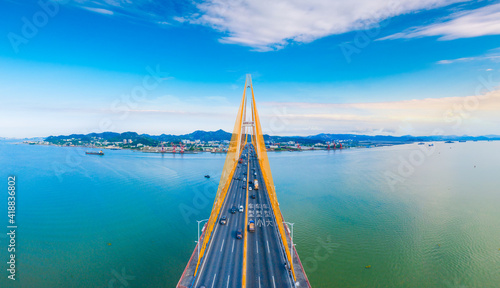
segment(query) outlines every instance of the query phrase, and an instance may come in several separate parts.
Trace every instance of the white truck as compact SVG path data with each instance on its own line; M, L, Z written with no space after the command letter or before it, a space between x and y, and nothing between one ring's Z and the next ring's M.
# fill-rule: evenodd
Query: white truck
M258 190L259 184L258 185L258 181L256 178L254 181L254 189L257 190Z

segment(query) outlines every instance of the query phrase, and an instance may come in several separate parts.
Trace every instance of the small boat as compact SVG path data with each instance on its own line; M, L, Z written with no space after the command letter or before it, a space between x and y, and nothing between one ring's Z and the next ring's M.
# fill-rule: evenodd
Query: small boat
M210 175L206 175L203 177L207 178L210 178Z
M417 144L419 145L425 145L425 143L424 142L420 142L420 143Z
M104 155L103 151L101 150L98 152L84 152L88 155L102 155L100 156Z
M435 145L432 143L427 145L431 147Z

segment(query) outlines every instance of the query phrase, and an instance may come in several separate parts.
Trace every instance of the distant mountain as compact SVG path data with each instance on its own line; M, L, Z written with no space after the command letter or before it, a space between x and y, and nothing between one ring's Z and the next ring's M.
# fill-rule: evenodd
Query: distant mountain
M461 136L451 135L422 136L402 135L404 136L376 135L373 136L369 135L345 134L328 134L322 133L317 135L305 136L282 137L272 136L271 139L274 140L275 138L296 139L306 139L311 140L315 142L322 142L344 140L351 140L361 142L369 141L380 142L410 142L433 141L445 141L450 140L455 141L462 140L466 140L470 141L475 140L481 141L488 140L500 140L500 135L473 136L469 136L465 135Z
M0 140L5 141L41 141L45 139L42 137L37 137L25 138L7 137L0 137Z
M500 135L472 136L465 135L461 136L452 135L438 136L413 136L409 135L399 136L375 135L375 136L351 134L331 134L321 133L321 134L306 136L276 136L264 135L264 140L274 142L287 142L292 141L306 144L323 143L331 141L348 140L361 143L367 142L380 143L390 143L397 144L427 141L445 141L449 140L453 141L464 140L470 141L475 140L481 141L490 140L500 140ZM76 134L56 136L49 136L44 140L50 142L55 142L67 139L75 139L85 141L89 141L94 137L98 137L109 142L120 142L126 139L131 139L137 143L141 143L146 145L157 144L162 141L167 142L177 142L184 140L218 141L231 140L232 133L227 132L220 129L216 131L206 131L198 130L188 134L179 135L163 134L159 135L139 134L135 132L126 132L122 133L110 132L83 134Z
M210 141L216 141L231 140L232 133L226 132L220 129L216 131L206 131L198 130L191 133L190 134L178 135L162 134L158 136L153 136L147 135L152 138L159 141L172 142L177 142L181 140L188 140L195 141L193 140Z
M181 135L177 135L163 134L159 135L139 134L135 132L126 132L122 133L110 132L83 134L76 134L45 137L45 141L52 142L57 142L57 141L73 139L84 141L89 141L94 137L103 139L109 142L121 142L126 139L130 139L135 142L146 144L145 140L157 142L163 141L166 142L178 142L182 140L188 140L215 141L230 140L232 135L232 134L222 130L212 131L204 131L198 130L193 133Z

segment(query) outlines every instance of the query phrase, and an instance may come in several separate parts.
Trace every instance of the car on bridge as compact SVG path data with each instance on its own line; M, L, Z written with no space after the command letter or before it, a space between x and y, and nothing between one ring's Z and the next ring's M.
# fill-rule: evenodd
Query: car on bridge
M239 207L239 212L244 212L244 208L241 204Z
M236 233L236 238L238 239L242 239L242 229L238 229Z
M238 209L234 206L233 206L230 211L232 214L235 214L237 210Z
M256 195L254 194L252 194L251 197L252 199L256 199Z
M227 223L227 217L226 216L222 216L220 219L220 221L219 221L221 225L226 225Z
M248 226L248 228L249 232L255 232L255 224L254 220L250 220Z

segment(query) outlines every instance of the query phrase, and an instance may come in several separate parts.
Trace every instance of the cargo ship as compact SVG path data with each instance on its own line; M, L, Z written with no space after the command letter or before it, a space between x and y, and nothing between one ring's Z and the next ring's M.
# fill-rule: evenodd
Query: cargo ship
M102 155L100 156L104 155L103 151L101 150L98 152L84 152L88 155Z

